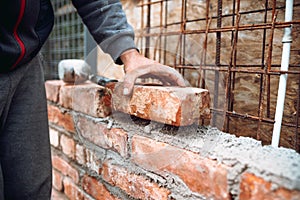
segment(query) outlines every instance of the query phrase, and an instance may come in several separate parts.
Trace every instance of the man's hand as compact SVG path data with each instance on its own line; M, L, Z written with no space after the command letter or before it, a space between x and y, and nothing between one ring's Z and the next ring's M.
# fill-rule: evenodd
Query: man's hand
M165 85L175 85L185 87L186 85L184 80L180 73L179 73L174 69L170 67L161 64L153 60L147 58L143 56L135 49L131 49L123 53L120 58L124 64L125 75L123 85L124 83L124 88L123 95L130 95L132 92L134 84L137 78L154 78L159 80Z

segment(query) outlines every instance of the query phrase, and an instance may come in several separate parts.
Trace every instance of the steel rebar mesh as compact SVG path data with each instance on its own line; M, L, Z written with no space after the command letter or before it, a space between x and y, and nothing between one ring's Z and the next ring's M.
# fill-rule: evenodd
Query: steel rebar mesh
M259 139L264 144L270 144L274 120L279 75L284 72L289 74L285 107L282 126L281 146L296 149L299 153L299 120L300 58L300 41L297 36L300 32L300 1L294 1L294 21L284 23L285 1L244 1L236 0L232 1L212 0L143 0L139 2L140 14L140 27L136 29L137 42L142 53L176 69L194 86L208 88L211 94L212 103L211 108L213 120L200 122L214 126L224 131L241 136L247 136ZM289 71L285 72L280 71L280 60L281 62L283 28L293 26L293 39L290 62Z
M42 52L45 58L45 79L52 79L58 77L57 72L57 68L58 62L64 59L68 59L75 58L82 59L84 56L84 26L81 20L71 2L71 0L51 0L55 14L55 22L53 30L50 36L42 50Z

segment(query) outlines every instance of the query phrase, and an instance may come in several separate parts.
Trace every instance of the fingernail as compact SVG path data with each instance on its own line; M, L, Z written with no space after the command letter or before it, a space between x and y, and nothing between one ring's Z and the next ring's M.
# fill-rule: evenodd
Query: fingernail
M128 95L129 93L129 92L128 88L124 88L123 93L123 95Z

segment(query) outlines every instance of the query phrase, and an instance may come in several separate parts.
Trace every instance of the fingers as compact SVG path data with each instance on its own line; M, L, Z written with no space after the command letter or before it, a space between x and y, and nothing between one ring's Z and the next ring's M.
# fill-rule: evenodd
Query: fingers
M158 64L150 64L152 65L147 65L141 66L132 71L126 73L123 83L124 87L123 94L126 95L130 95L132 92L136 79L140 77L145 77L145 76L158 79L159 80L165 85L177 85L183 87L187 86L186 85L184 80L180 73L178 72L174 69L170 67L164 65Z
M158 79L165 85L177 85L182 87L186 87L185 82L183 78L179 72L178 72L173 68L167 66L161 65L157 65L157 64L155 65L151 65L150 71L151 75Z
M134 85L135 82L137 78L150 73L150 72L149 68L143 67L137 69L126 73L124 79L123 83L124 87L123 94L126 95L130 95L132 92Z
M187 86L186 85L184 80L180 73L178 72L173 68L168 67L171 69L169 69L170 71L170 81L174 82L176 84L171 84L173 85L177 85L183 87Z

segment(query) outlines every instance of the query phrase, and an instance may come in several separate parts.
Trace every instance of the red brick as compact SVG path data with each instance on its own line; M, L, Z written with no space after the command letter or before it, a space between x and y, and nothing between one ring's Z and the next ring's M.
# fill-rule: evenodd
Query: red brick
M74 93L73 95L76 85L72 84L67 84L65 85L63 86L65 87L61 87L59 95L60 96L59 101L59 105L63 106L64 108L73 109L73 99Z
M60 142L62 149L63 153L65 154L69 157L73 159L75 159L75 141L71 138L65 135L61 135L61 139Z
M101 169L102 163L102 158L97 157L98 154L93 151L89 149L86 149L85 153L86 155L86 165L89 169L90 170L91 170L97 173L98 174Z
M62 85L63 87L64 83L64 82L60 80L50 80L52 81L47 81L45 82L46 94L48 100L55 102L55 103L59 101L59 92Z
M119 199L110 194L110 193L105 186L96 179L92 177L85 175L83 178L82 183L83 189L89 194L97 200L114 200Z
M162 188L155 183L153 183L144 177L140 175L135 174L126 170L125 168L115 165L112 164L108 162L103 163L102 173L103 179L110 183L111 185L119 187L132 197L139 199L148 199L155 200L159 199L161 200L168 199L168 195L170 194L170 191L164 188Z
M62 127L66 130L71 132L75 132L74 122L73 119L72 115L67 112L60 110L58 107L51 105L48 104L48 116L49 122L50 122L57 125L58 126Z
M208 90L197 88L164 87L156 86L135 86L131 99L124 97L122 88L123 88L122 84L118 84L115 88L113 94L113 108L118 111L124 112L142 118L156 121L177 126L183 126L190 125L198 121L199 118L210 118L210 105L209 107L210 99Z
M149 138L138 136L134 136L132 139L132 160L139 165L146 169L159 173L166 171L173 173L182 179L191 190L207 197L207 198L220 199L231 199L228 191L227 176L228 171L227 166L223 165L211 160L203 158L198 154L185 150L177 148L161 142L157 142Z
M52 184L55 189L59 191L62 191L63 187L62 181L63 179L62 175L58 172L59 171L54 170L52 172L53 179L52 177Z
M63 181L64 187L64 192L67 197L71 200L93 200L85 194L71 179L67 178L66 177Z
M125 157L126 157L127 153L127 142L128 138L127 134L124 130L120 129L112 128L114 129L108 129L106 124L103 124L95 122L90 119L84 117L80 117L78 118L78 122L76 125L77 127L80 131L81 135L90 141L99 146L106 149L110 149L115 151L119 153L121 155Z
M127 132L126 132L122 129L117 128L113 128L108 130L104 132L111 142L111 145L114 150L118 152L121 156L126 157L127 157L128 152L127 148L128 148L127 142L128 140L128 136Z
M111 114L111 96L107 89L99 85L88 82L82 84L76 85L65 85L61 87L59 96L60 94L59 104L66 108L68 108L80 112L84 113L91 116L98 117L105 117Z
M82 165L86 163L86 158L85 147L81 145L77 144L76 145L76 152L75 154L76 160L79 164L83 164Z
M50 142L52 146L57 147L59 146L59 135L58 131L55 130L51 128L49 129L50 141Z
M68 200L68 199L63 193L58 191L54 189L52 189L52 193L51 198L53 200Z
M264 180L263 178L258 177L253 174L249 173L244 173L242 176L240 186L240 190L239 199L246 200L255 200L259 199L268 200L293 200L300 199L300 191L296 190L291 190L284 188L280 187L276 189L272 189L272 183Z
M79 182L79 174L77 170L68 163L68 162L57 156L52 156L52 162L53 168L62 173L63 175L71 177L74 182L77 183Z

